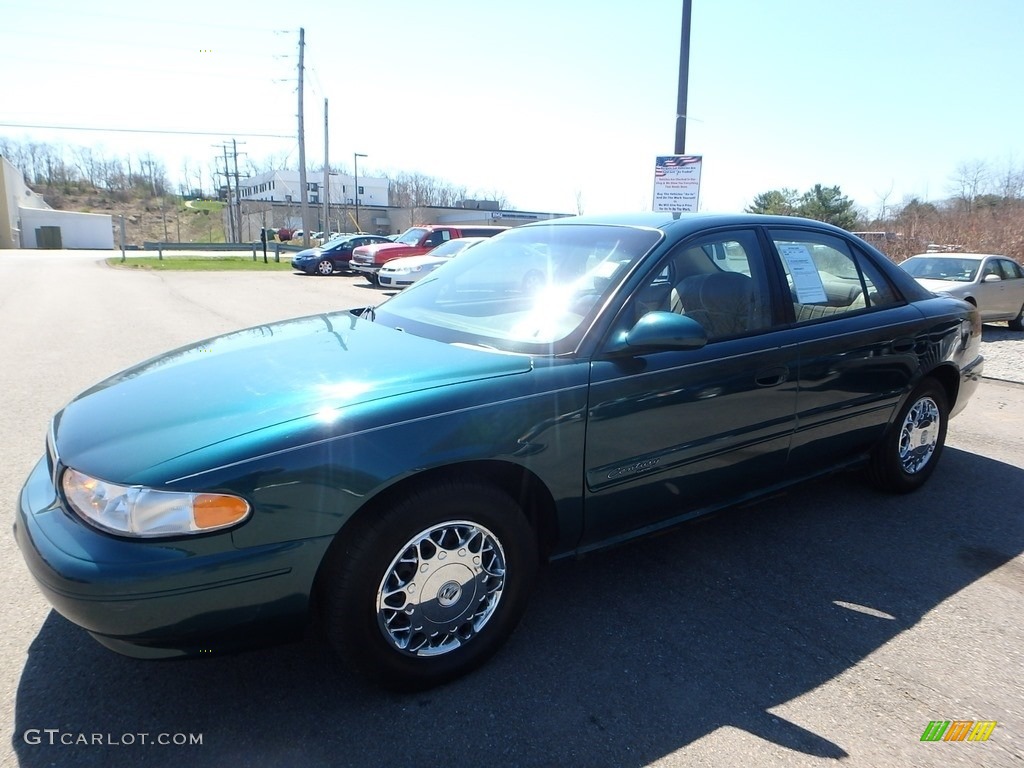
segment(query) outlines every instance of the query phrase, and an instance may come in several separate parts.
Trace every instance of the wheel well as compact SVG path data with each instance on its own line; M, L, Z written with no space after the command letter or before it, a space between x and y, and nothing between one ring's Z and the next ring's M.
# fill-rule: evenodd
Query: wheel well
M976 308L977 308L977 302L975 298L971 296L968 296L963 299L968 303L969 303Z
M928 377L935 379L940 385L946 393L949 408L952 411L958 397L959 385L959 375L957 371L953 366L947 365L943 365L929 372Z
M350 537L359 535L364 521L371 520L379 512L414 490L437 482L454 480L481 481L499 488L518 502L536 535L540 561L544 562L556 543L559 534L555 502L550 492L542 481L530 471L518 465L499 461L476 461L426 470L399 481L372 498L355 513L339 531L325 556L324 561L330 556L330 551L345 546Z

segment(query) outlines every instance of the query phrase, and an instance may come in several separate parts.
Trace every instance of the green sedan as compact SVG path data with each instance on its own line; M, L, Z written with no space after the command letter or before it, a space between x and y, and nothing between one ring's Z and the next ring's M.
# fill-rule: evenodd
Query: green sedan
M641 214L632 216L569 218L516 227L479 244L380 305L292 319L197 342L118 373L79 395L51 420L45 455L29 475L20 497L14 533L37 584L59 612L115 651L143 658L226 650L296 637L316 614L341 658L389 688L422 689L463 675L495 654L523 616L539 565L651 533L840 468L860 465L874 484L899 494L916 490L937 469L949 419L962 410L982 375L978 310L959 299L932 295L866 243L837 228L808 220L747 215Z

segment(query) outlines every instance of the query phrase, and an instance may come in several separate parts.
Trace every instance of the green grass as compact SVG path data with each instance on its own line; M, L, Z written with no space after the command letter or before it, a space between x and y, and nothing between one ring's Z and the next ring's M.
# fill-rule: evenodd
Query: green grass
M206 210L216 212L220 212L226 207L226 203L220 201L198 200L188 201L188 204L183 203L180 207L184 210Z
M202 257L198 258L178 257L166 257L161 261L157 256L137 257L127 257L123 264L120 257L111 257L106 260L107 264L114 267L132 269L143 269L163 271L291 271L290 259L282 258L281 262L274 262L272 256L268 256L268 263L264 263L261 253L254 262L251 257Z

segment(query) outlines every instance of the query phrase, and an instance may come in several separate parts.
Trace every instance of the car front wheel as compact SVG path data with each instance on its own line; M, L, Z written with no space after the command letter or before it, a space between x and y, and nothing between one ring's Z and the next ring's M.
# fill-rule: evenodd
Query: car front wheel
M926 482L934 470L944 445L949 408L946 392L934 379L926 379L911 394L883 439L872 453L869 469L873 481L879 488L898 493L907 493L916 490Z
M327 276L333 274L334 270L333 263L327 259L322 259L317 265L316 270L319 275Z
M518 623L524 611L537 567L537 548L533 532L516 501L495 487L473 482L445 482L410 493L385 512L365 521L332 548L324 569L324 622L331 645L360 671L390 689L420 690L452 680L481 665L501 647Z

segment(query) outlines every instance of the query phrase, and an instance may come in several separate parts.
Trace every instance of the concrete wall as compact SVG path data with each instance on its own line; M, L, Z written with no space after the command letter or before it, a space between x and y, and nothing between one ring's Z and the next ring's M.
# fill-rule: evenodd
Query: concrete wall
M18 211L21 222L21 248L37 248L36 229L43 226L55 226L61 229L61 247L68 249L113 249L114 245L113 237L112 216L107 214L97 214L50 210L31 209L22 207Z
M12 249L20 247L19 208L44 209L48 207L42 197L29 189L25 183L21 172L5 158L0 157L0 249Z

